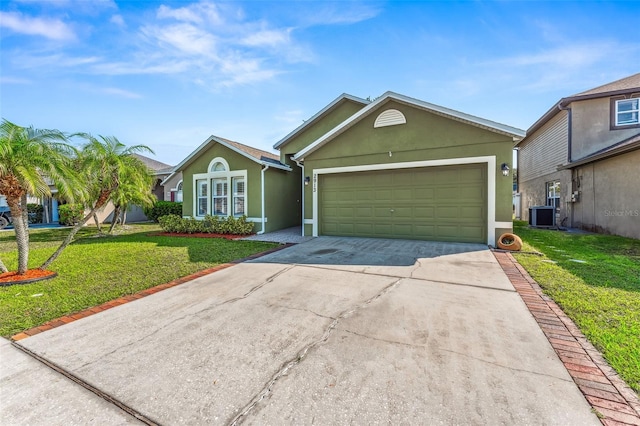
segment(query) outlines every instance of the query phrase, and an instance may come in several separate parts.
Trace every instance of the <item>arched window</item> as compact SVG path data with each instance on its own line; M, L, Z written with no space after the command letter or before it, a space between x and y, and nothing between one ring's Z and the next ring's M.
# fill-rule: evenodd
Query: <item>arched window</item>
M220 157L215 157L209 164L208 172L211 173L220 172L224 172L229 171L229 167L228 163L224 158Z
M181 181L177 184L176 191L176 197L175 201L178 202L182 202L183 200L183 181Z

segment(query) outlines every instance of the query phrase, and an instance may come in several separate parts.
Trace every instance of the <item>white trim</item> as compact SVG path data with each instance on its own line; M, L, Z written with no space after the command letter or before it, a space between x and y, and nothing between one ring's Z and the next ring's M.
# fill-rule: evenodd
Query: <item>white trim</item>
M323 174L329 174L368 171L402 169L409 168L432 167L452 165L457 165L481 163L486 163L487 167L487 244L491 245L495 245L495 235L496 225L505 222L496 222L495 218L496 186L496 156L480 156L476 157L469 157L394 163L339 167L315 169L313 173L313 232L312 236L318 237L318 192L319 182L318 175Z
M229 163L223 158L221 157L215 157L217 158L212 159L209 164L207 168L207 172L210 173L226 172L230 171ZM224 165L225 169L224 171L213 171L212 168L216 163L221 163Z
M197 211L197 187L196 182L199 180L206 180L207 184L207 214L211 215L213 207L212 198L213 194L212 179L227 179L227 202L228 212L227 216L233 216L233 178L243 178L245 181L245 212L248 212L248 197L247 170L228 170L223 172L223 171L193 174L192 176L194 200L192 208L193 217L202 218L203 216L196 215ZM220 160L222 158L217 158L213 161ZM212 160L209 166L213 164Z
M262 222L263 218L259 217L258 218L254 217L247 217L246 221L247 220L249 222L258 222L258 223ZM268 219L266 216L264 219L265 224L267 221L268 223Z
M387 109L378 115L374 123L374 128L384 127L397 125L406 124L406 118L403 113L396 109Z
M495 223L496 229L503 228L512 229L513 227L513 222L500 222L496 221Z
M261 236L265 231L266 218L265 205L265 171L270 168L267 164L265 167L261 169L261 217L262 215L261 230L256 234Z
M304 219L304 225L311 225L315 224L315 220L313 219Z
M269 161L264 161L252 156L245 152L228 143L223 139L217 136L212 135L182 161L178 165L173 168L174 173L181 171L195 158L213 142L218 143L235 152L261 165L268 165L272 167L288 171L292 170L289 166L279 163ZM169 179L173 174L166 178Z
M637 126L640 122L639 118L640 112L640 98L630 98L626 99L619 99L615 101L615 127L633 126ZM619 119L619 115L621 114L629 113L633 114L635 112L636 116L636 120L631 122L620 123ZM619 105L624 102L629 102L633 103L635 100L636 109L632 109L628 111L619 111Z
M279 149L285 144L293 137L298 134L304 129L312 124L341 101L347 99L361 104L366 105L370 103L370 101L363 99L344 93L338 97L307 120L306 120L299 126L279 141L274 144L273 147L275 149Z
M388 100L393 100L410 106L417 107L442 116L473 125L484 129L515 138L524 138L526 131L468 114L412 98L392 92L386 92L386 93L319 138L294 155L293 159L303 161L305 156L313 152L352 126L367 115L373 110Z

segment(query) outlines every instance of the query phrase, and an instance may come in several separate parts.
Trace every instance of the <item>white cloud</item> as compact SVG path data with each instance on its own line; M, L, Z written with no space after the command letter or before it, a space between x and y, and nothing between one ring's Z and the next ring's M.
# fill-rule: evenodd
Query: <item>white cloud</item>
M150 39L158 43L162 46L172 47L179 52L186 54L208 56L215 56L215 36L208 32L193 25L184 23L162 27L158 26L143 27L142 32Z
M290 37L291 29L286 29L284 30L267 30L250 33L241 40L241 43L248 46L276 46L290 43L291 41Z
M120 27L124 27L127 25L126 24L122 15L116 14L117 15L113 15L110 19L110 22Z
M197 24L201 24L205 23L210 24L219 25L224 22L220 15L219 8L216 4L208 2L199 2L184 7L173 9L162 4L158 9L157 14L157 18L162 19L167 19L171 18L183 22L189 22Z
M42 36L54 40L74 40L76 37L72 29L66 24L60 20L25 16L18 12L0 12L0 27L5 27L17 33L29 35Z
M30 80L24 78L7 76L0 76L0 84L17 84L22 85L31 84L34 83Z
M131 99L139 99L143 96L137 93L117 88L109 87L101 88L100 92L109 95Z

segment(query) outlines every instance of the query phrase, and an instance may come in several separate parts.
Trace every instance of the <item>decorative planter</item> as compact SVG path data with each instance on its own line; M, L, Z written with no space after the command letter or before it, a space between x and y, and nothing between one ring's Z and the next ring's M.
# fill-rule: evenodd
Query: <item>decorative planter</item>
M522 242L521 238L514 234L510 233L504 233L499 237L497 245L499 249L514 251L520 251L522 247Z

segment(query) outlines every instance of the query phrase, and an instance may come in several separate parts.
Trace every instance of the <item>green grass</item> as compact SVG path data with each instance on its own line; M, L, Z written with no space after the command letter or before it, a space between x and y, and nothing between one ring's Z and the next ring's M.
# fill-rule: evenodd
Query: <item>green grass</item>
M636 392L640 392L640 240L608 235L571 233L549 230L529 229L524 222L514 222L514 232L524 240L523 251L540 251L544 257L524 254L515 254L516 258L543 289L545 293L554 299L620 375ZM582 260L587 263L574 262L570 259Z
M161 229L155 224L142 224L127 227L127 231L115 236L98 236L95 228L88 227L82 230L75 240L48 269L58 272L58 278L29 284L0 287L0 336L10 336L21 331L44 323L52 319L112 300L121 296L131 294L216 265L244 257L273 248L278 244L247 241L231 241L215 238L195 238L152 236L148 234ZM31 230L30 237L30 268L38 267L53 252L68 233L68 229ZM10 271L17 269L17 252L14 232L1 232L0 237L0 256Z

